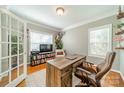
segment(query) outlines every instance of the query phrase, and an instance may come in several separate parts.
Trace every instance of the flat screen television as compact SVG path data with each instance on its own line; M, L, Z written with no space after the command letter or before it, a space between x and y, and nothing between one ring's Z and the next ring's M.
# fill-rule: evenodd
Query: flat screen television
M53 51L53 45L51 44L40 44L40 52L49 52Z

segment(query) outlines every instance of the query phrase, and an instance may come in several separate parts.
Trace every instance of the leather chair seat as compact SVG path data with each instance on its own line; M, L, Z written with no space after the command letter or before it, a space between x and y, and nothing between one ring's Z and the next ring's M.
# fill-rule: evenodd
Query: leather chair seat
M81 80L82 80L83 83L85 83L89 82L90 83L90 86L96 86L96 82L95 84L96 81L95 76L96 76L95 72L94 74L91 74L89 71L88 74L84 73L82 70L78 69L76 69L75 76L77 77ZM89 80L90 80L91 81L89 81ZM86 86L86 85L85 84L85 86Z
M76 76L80 79L82 79L82 77L86 77L87 75L83 72L79 70L76 69L75 76Z
M77 70L76 68L75 76L76 76L81 79L82 79L83 76L84 78L87 77L94 80L95 82L95 79L96 73L92 73L83 69L83 72L82 69L78 68Z

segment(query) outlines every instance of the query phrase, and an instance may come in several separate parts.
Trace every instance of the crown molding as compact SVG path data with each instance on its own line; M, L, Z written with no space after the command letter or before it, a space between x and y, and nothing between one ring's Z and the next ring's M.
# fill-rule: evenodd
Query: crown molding
M54 27L52 27L49 25L47 25L39 23L33 22L35 21L26 20L27 23L38 26L48 29L54 31L60 32L62 30Z
M110 12L101 16L95 16L94 18L86 20L87 21L82 20L81 22L74 24L71 25L61 30L62 31L66 31L80 26L83 25L93 22L98 20L103 19L107 17L114 16L116 13L112 11L113 12Z

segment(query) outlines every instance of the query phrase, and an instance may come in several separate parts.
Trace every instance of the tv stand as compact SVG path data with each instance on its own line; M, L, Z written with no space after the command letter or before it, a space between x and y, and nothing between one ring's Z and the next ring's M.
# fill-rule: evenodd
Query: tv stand
M53 52L31 52L31 66L34 66L39 65L46 62L48 60L56 58L55 57L55 52L51 51Z

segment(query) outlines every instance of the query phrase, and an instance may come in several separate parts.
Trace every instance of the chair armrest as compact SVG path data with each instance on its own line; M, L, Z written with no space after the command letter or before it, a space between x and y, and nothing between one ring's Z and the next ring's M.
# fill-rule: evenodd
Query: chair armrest
M79 70L89 75L92 74L90 72L79 67L77 67L77 70Z

